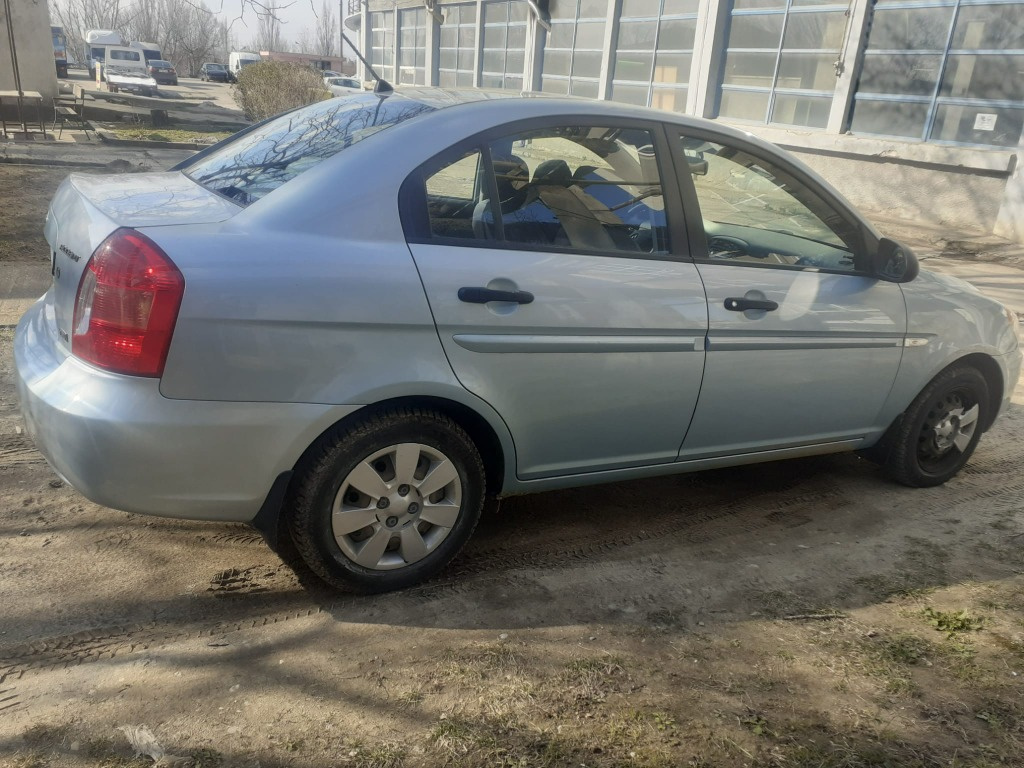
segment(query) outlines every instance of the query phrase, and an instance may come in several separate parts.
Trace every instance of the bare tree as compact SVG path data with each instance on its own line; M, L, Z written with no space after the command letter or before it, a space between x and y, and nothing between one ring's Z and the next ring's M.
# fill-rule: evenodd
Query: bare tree
M305 54L310 54L315 52L315 43L313 35L311 31L308 27L303 27L296 38L292 48L293 51Z
M258 22L257 35L255 41L255 49L261 51L269 51L282 50L281 21L277 14L278 8L275 0L269 0L265 6L267 12L258 16Z
M315 33L315 48L313 52L326 57L334 56L339 35L338 34L337 19L334 13L334 3L329 0L323 0L320 14L317 21Z
M126 22L129 15L121 0L57 0L51 8L55 23L62 27L67 38L69 47L75 59L82 64L88 56L85 39L85 31L92 29L114 30L123 35Z

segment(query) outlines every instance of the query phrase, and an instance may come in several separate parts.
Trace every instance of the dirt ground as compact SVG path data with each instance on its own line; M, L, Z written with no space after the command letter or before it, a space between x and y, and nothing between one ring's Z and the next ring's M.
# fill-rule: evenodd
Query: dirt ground
M1013 407L983 440L968 469L942 489L912 490L892 484L873 466L849 454L559 492L508 501L484 520L465 551L439 580L401 593L361 599L333 594L287 566L246 526L172 521L127 514L95 506L58 481L23 433L12 378L12 327L0 327L0 765L18 768L150 765L270 767L795 766L833 767L1024 766L1024 387L1017 386ZM41 231L46 201L67 170L0 165L0 236L0 271L12 264L47 266Z

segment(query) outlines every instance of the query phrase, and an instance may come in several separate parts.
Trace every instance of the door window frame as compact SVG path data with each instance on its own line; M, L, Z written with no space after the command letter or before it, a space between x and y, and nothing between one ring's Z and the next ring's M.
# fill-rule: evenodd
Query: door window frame
M456 142L421 164L406 177L399 190L399 214L406 239L409 244L429 244L461 247L603 256L665 261L691 261L693 238L685 211L672 150L664 122L648 119L630 120L618 116L576 115L569 114L525 119L502 124ZM664 204L669 250L650 253L619 250L589 250L511 241L440 237L431 234L425 191L425 180L435 172L473 151L480 152L487 177L488 193L491 199L497 199L497 187L489 149L490 142L516 134L539 129L577 127L617 128L648 131L653 139Z
M676 168L676 176L690 240L689 247L695 263L718 264L759 269L779 269L865 277L871 277L868 256L878 243L878 239L869 226L853 209L819 181L813 178L797 165L740 138L704 129L675 124L666 124L666 132L671 148L670 157ZM798 265L770 264L756 264L748 262L732 262L711 257L695 183L683 151L682 138L700 140L738 149L772 167L778 167L816 195L848 224L857 242L851 245L855 260L864 266L853 270L840 270Z

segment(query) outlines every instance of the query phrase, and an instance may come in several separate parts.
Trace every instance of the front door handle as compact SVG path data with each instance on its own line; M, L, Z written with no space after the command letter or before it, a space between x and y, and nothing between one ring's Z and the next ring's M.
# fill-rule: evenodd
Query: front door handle
M757 299L729 297L724 300L724 306L726 310L741 312L749 310L754 310L773 311L778 309L778 303L774 301Z
M520 304L528 304L533 302L535 296L527 291L515 291L499 290L482 287L463 287L458 290L458 297L461 302L483 304L491 302L508 302Z

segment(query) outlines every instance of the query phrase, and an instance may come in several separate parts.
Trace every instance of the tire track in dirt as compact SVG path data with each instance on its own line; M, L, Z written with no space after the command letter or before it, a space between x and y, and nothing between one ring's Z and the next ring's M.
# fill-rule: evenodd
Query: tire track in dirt
M801 514L831 499L830 509L843 502L836 490L828 489L763 504L760 497L697 509L705 500L692 502L693 509L669 509L646 520L640 529L627 520L628 530L592 532L569 539L570 545L523 551L503 546L466 551L438 580L391 595L371 597L341 597L315 585L300 586L301 580L282 566L267 575L285 589L276 592L259 582L256 572L269 570L266 565L224 569L213 577L209 591L216 597L228 596L235 599L211 601L202 606L189 604L190 621L182 622L181 617L167 616L156 622L93 629L0 649L0 682L21 679L27 672L69 666L121 656L171 642L226 634L313 615L325 611L363 613L369 608L400 612L410 605L421 607L425 601L436 601L480 589L485 584L497 581L510 586L527 580L510 571L569 567L607 554L622 555L625 548L667 536L672 542L699 543L777 525L786 525L791 511ZM569 527L565 521L549 526L553 529ZM559 543L568 539L555 537Z
M186 622L179 616L166 616L157 621L93 629L0 649L0 684L31 672L113 658L172 642L229 634L327 612L363 614L369 609L391 613L476 591L495 581L512 588L530 578L515 571L567 568L603 557L628 558L628 548L662 539L668 548L684 543L692 545L769 528L791 528L855 504L855 486L838 487L830 475L807 477L806 466L789 467L737 497L733 474L723 473L678 480L685 496L674 503L643 508L644 516L638 520L635 508L615 505L615 495L629 500L633 495L628 488L614 489L599 516L602 527L581 527L578 517L545 513L555 501L537 504L512 503L511 522L498 515L482 524L480 534L438 579L395 594L372 597L340 596L281 565L260 564L222 569L211 578L206 602L189 604ZM1024 483L1015 472L1013 482L992 487L988 483L1007 466L1000 458L981 466L959 488L918 507L923 514L955 512L957 508L981 501L991 510L1022 506ZM260 535L240 526L214 535L199 535L205 541L247 545L261 542ZM527 542L507 534L508 527L531 529ZM122 545L132 538L127 533L112 544ZM802 493L791 493L801 483L810 486Z

